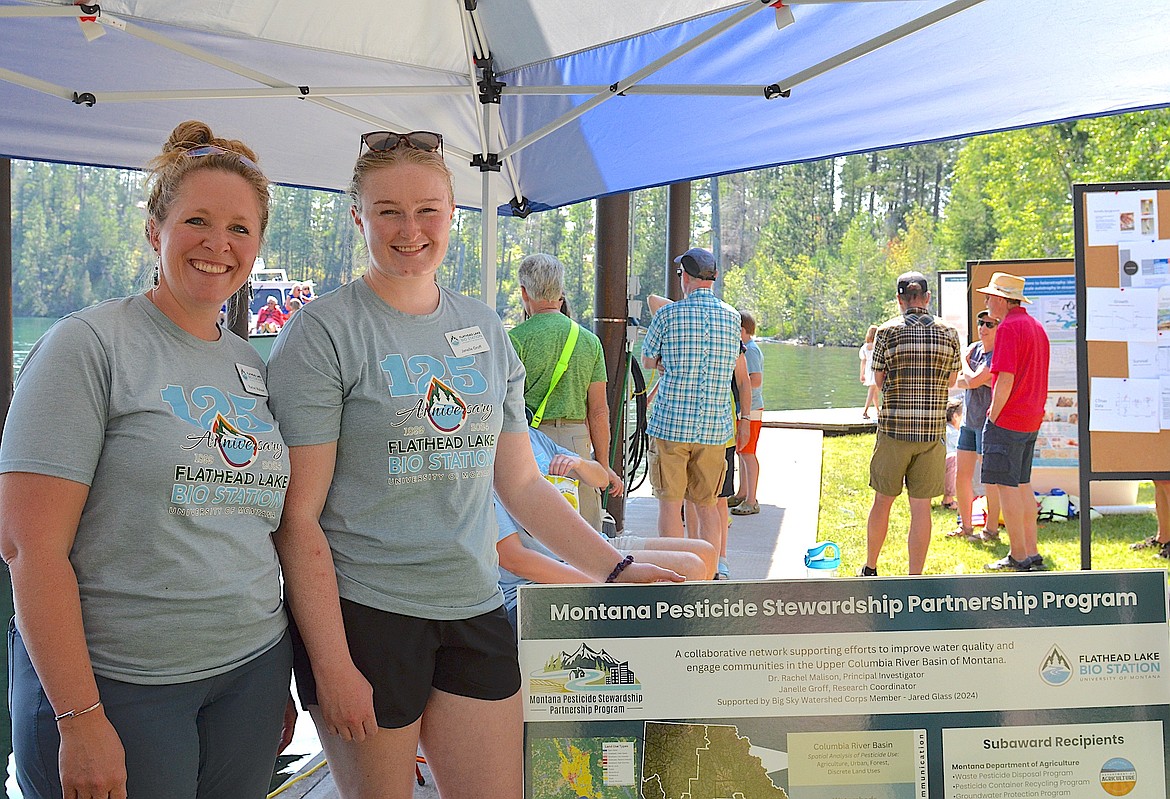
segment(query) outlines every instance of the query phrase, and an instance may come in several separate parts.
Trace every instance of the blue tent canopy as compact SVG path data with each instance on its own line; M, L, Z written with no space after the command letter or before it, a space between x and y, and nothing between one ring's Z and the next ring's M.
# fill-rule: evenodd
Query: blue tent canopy
M361 133L373 129L442 131L460 206L525 212L676 181L901 145L1170 104L1170 0L953 0L794 0L781 7L769 2L568 0L220 0L214 4L148 0L111 0L93 8L55 0L0 0L0 155L137 168L153 155L178 121L194 117L255 147L270 178L286 184L332 189L346 186Z

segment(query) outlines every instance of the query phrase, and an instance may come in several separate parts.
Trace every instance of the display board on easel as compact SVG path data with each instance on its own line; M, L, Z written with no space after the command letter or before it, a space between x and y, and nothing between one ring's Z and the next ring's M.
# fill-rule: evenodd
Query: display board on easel
M1046 492L1057 487L1071 494L1080 492L1077 468L1079 460L1076 354L1076 287L1074 281L1074 264L1072 258L1028 259L968 261L968 326L975 331L977 314L985 307L984 296L975 290L987 286L994 272L1006 272L1025 278L1024 294L1032 301L1027 311L1044 326L1050 342L1049 390L1044 419L1039 432L1033 462L1032 484L1036 490Z
M1170 300L1170 181L1074 185L1075 262L1077 290L1077 328L1078 382L1082 496L1088 496L1089 480L1170 479ZM1090 515L1084 512L1081 523L1083 568L1090 566Z

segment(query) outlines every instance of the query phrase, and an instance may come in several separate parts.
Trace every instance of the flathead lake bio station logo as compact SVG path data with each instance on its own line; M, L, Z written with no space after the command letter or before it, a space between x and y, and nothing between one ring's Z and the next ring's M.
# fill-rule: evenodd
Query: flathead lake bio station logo
M1053 686L1061 686L1069 681L1073 673L1070 662L1061 650L1054 645L1040 666L1040 675L1044 682Z

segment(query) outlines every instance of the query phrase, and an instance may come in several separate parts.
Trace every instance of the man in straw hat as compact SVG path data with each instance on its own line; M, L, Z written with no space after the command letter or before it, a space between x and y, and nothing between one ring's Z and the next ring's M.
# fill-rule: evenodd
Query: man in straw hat
M1049 340L1041 324L1031 316L1023 306L1031 302L1024 294L1025 279L1003 272L995 272L986 287L976 290L985 295L990 316L999 321L995 348L990 368L993 376L992 400L983 434L982 482L999 486L1001 503L1010 543L1010 554L984 567L990 571L1043 571L1044 563L1038 549L1035 499L1030 481L1034 447L1043 416L1048 390Z

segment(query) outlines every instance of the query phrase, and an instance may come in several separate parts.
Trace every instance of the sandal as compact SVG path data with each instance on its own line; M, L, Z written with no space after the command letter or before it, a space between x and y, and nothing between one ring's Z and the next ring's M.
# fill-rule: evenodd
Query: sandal
M946 537L951 538L970 538L975 535L972 527L964 527L960 525L950 532L946 533Z
M975 536L980 540L989 543L994 543L999 541L1000 537L1000 527L990 528L991 529L985 527L983 531Z

